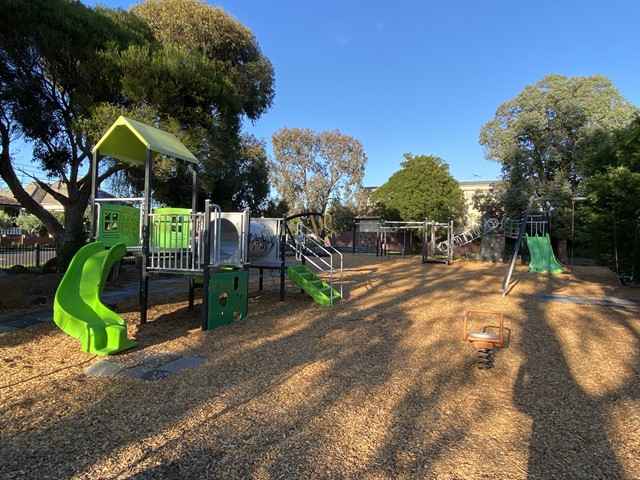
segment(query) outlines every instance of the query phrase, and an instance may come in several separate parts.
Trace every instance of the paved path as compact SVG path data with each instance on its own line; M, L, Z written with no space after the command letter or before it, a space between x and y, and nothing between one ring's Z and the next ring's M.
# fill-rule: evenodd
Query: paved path
M48 322L53 320L53 310L47 309L20 314L5 316L0 316L0 333L12 331L38 324ZM116 289L102 292L101 299L105 304L115 304L125 299L139 296L139 282L126 284ZM149 283L149 292L154 294L160 292L166 292L175 290L179 280L175 278L161 278L163 279L150 278ZM188 284L183 278L184 288L188 289Z
M640 308L640 301L623 299L611 297L587 296L573 296L551 293L541 293L538 297L544 301L554 301L562 303L584 304L588 304L612 307L631 308Z

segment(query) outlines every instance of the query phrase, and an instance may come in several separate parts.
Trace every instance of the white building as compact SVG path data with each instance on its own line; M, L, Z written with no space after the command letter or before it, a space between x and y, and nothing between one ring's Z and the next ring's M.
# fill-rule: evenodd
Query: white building
M463 181L459 182L460 187L463 191L465 204L465 210L466 226L471 227L477 225L481 218L481 214L474 207L474 197L477 192L487 192L491 190L497 181L498 180L491 180L489 181Z

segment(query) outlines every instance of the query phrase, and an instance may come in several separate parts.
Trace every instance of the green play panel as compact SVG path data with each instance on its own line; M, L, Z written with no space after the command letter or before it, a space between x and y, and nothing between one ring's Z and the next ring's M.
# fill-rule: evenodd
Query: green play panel
M237 270L233 271L224 271L213 273L209 276L207 329L211 329L232 323L235 321L246 318L248 309L248 272L243 270Z

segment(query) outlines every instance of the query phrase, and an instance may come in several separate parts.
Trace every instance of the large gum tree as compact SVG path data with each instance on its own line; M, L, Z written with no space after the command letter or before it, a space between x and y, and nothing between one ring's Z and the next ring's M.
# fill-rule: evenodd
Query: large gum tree
M201 159L213 158L223 163L243 155L240 129L243 115L254 120L270 107L273 96L273 70L269 61L261 53L249 31L223 12L195 0L166 0L145 2L130 12L101 8L91 9L73 0L0 0L0 174L18 200L32 213L39 217L55 238L62 270L84 242L83 218L91 191L91 180L85 172L94 144L119 115L124 114L175 133ZM67 195L49 189L47 179L33 178L65 207L65 228L25 192L18 178L11 147L19 137L33 145L33 161L46 172L49 179L62 179ZM178 42L167 36L143 14L146 4L163 7L165 11L152 16L156 21L163 20L170 26L176 7L182 10L181 22L191 21L200 35L200 42ZM162 158L157 162L161 178L177 186L182 172L179 167ZM107 160L102 163L99 181L105 181L124 166ZM219 24L203 25L204 12L213 12ZM175 28L184 29L187 23L179 23ZM181 190L167 189L173 193Z
M357 139L341 133L337 130L331 131L316 132L312 129L284 127L272 135L272 145L275 158L271 163L270 176L272 185L294 213L313 212L324 214L331 201L347 201L362 185L367 159L362 144ZM322 217L312 217L312 225L315 232L320 235L324 233L324 222Z
M117 73L117 67L102 57L107 49L121 50L133 43L149 42L152 37L144 25L131 16L126 19L124 12L110 16L70 0L0 0L0 175L18 201L41 220L55 239L62 269L84 241L83 217L91 192L91 181L85 168L91 156L91 149L98 127L93 121L96 106L119 98L120 93L115 82L108 81ZM46 174L48 178L33 178L37 183L64 206L66 228L26 192L18 178L12 147L20 138L33 146L33 160ZM48 179L61 180L67 192L50 189ZM107 178L118 168L112 164L100 172L100 180Z
M546 76L535 84L526 86L520 94L498 107L495 117L483 126L480 133L480 142L485 148L485 158L502 163L503 177L506 185L504 198L519 199L506 206L506 211L515 217L524 209L527 198L535 192L542 200L541 207L553 207L554 231L559 241L560 260L567 260L567 240L570 234L570 219L571 198L580 194L580 185L583 179L582 166L593 148L593 140L599 130L612 131L626 126L632 119L637 109L625 99L613 85L610 79L600 75L570 77L554 74Z

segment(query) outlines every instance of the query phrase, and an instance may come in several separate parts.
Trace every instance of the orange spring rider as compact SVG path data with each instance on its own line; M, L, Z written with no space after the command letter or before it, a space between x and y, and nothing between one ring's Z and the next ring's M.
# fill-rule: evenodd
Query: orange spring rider
M478 368L483 369L488 369L493 367L493 347L502 347L504 342L504 321L502 312L496 311L490 311L470 309L465 312L462 333L462 339L471 343L478 351ZM481 332L468 332L469 318L471 315L491 315L499 317L498 333L487 332L487 326L483 327Z

